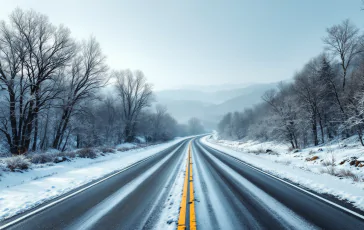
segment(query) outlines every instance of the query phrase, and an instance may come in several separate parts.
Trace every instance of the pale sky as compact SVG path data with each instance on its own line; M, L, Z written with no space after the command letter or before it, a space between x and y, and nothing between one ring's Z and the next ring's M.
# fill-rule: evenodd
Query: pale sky
M112 69L141 69L157 90L178 87L182 85L209 85L254 82L272 82L288 79L310 59L322 52L324 46L321 39L325 34L326 28L347 18L351 19L359 28L364 28L364 11L361 11L361 0L241 0L237 1L189 0L164 0L127 1L107 0L98 1L86 0L12 0L6 1L0 0L0 19L6 19L13 9L18 6L23 9L33 9L49 16L51 22L57 25L62 24L70 28L74 37L78 39L86 39L91 35L95 36L100 43Z

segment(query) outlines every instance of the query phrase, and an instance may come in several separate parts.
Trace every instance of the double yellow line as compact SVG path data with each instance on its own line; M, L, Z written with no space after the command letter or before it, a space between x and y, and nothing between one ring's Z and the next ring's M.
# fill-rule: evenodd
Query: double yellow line
M188 150L188 159L186 167L186 173L184 183L181 203L181 207L179 216L178 225L178 230L185 230L187 227L186 219L187 215L187 209L189 212L189 225L188 225L190 230L196 230L196 226L195 207L194 202L195 204L194 195L193 182L192 163L191 142L190 142ZM187 203L188 198L189 202Z

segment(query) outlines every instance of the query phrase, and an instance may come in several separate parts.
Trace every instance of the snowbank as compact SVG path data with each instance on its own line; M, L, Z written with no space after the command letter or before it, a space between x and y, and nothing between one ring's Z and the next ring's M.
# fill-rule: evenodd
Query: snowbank
M242 142L221 140L214 140L214 138L204 137L201 141L207 145L231 155L272 174L284 179L286 179L319 193L333 195L339 199L349 202L359 209L364 210L364 185L363 181L364 175L364 168L349 165L352 159L357 158L356 161L361 160L358 156L363 155L363 147L355 144L354 140L350 139L343 142L332 143L326 146L308 148L300 151L289 151L288 146L271 142L265 142L263 143L251 141ZM314 157L318 158L315 160L310 160ZM341 164L345 160L343 164Z

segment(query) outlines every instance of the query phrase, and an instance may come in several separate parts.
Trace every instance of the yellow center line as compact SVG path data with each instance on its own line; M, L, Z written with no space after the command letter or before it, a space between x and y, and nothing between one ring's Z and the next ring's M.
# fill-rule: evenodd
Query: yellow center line
M189 147L190 163L190 204L190 225L189 223L190 230L196 230L196 225L195 208L195 201L194 196L193 179L192 168L192 164L191 143Z
M196 229L196 220L195 215L194 196L193 183L192 168L192 161L191 146L191 142L190 142L188 150L188 159L186 167L186 172L183 189L182 195L181 206L178 222L178 226L177 229L180 230L185 230L187 226L186 227L186 222L187 210L189 207L189 229L197 230ZM187 204L188 194L189 196L189 201ZM189 192L188 189L188 185L189 187Z
M180 207L181 207L179 216L178 225L178 230L185 230L186 228L186 220L187 202L187 197L188 179L188 174L189 162L189 158L186 165L186 172L183 189L182 196L182 198Z

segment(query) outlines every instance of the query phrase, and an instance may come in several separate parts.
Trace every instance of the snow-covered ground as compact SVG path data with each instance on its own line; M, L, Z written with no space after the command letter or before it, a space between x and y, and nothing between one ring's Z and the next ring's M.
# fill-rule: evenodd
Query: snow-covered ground
M3 172L0 178L0 221L25 211L68 192L78 187L100 178L115 171L120 170L136 162L159 152L179 142L185 138L170 141L170 142L139 149L135 149L123 152L118 152L94 159L77 158L73 161L56 164L47 164L33 165L31 170L20 172ZM120 147L127 147L125 146L117 146Z
M289 146L271 142L243 141L245 142L234 141L218 140L212 136L202 137L202 142L209 146L227 153L261 169L281 178L287 179L295 183L319 193L333 195L340 199L351 203L359 209L364 210L364 167L360 167L360 163L356 166L349 163L364 160L364 148L359 145L354 137L343 141L330 143L324 146L307 148L299 151L289 150ZM267 154L267 149L274 151Z

